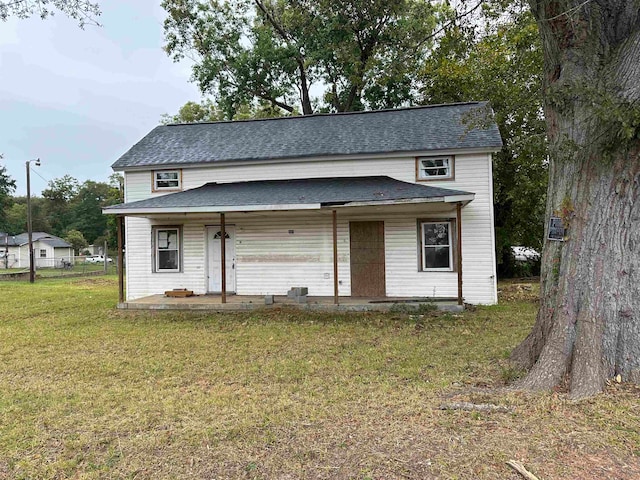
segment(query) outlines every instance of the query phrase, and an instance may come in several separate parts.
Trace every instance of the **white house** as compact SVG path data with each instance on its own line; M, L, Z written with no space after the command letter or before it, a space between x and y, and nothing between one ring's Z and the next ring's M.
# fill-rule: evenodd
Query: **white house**
M43 232L32 232L32 238L35 262L36 268L57 268L61 266L63 261L69 262L73 262L74 254L72 246L62 239L56 236ZM28 241L28 233L23 233L13 236L6 234L0 235L0 268L29 268L30 263Z
M485 102L476 102L389 110L226 122L169 125L156 127L111 166L125 174L125 203L103 209L124 219L126 251L126 299L130 301L180 287L201 294L228 292L238 295L283 295L293 286L307 287L311 296L382 298L386 297L457 298L473 304L492 304L497 302L493 219L492 154L503 145L496 124L485 115L490 110ZM473 117L483 126L472 127Z

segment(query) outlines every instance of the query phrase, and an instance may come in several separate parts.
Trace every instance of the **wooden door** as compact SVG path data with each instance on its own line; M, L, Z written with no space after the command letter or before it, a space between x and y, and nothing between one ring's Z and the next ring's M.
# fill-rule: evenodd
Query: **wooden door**
M385 259L384 236L384 221L362 221L360 222L350 222L350 257L351 279L351 295L355 297L382 297L386 296L385 281Z

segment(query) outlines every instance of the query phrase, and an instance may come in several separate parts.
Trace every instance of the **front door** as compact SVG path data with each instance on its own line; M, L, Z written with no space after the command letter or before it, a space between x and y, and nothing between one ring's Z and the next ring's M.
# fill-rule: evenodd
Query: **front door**
M386 297L385 280L385 258L384 235L384 221L359 221L350 223L350 258L351 280L351 295L355 297Z
M221 231L219 226L207 227L208 261L208 291L214 293L218 293L222 291L221 272ZM225 226L225 233L226 292L235 292L236 288L236 273L235 240L235 228L232 226Z

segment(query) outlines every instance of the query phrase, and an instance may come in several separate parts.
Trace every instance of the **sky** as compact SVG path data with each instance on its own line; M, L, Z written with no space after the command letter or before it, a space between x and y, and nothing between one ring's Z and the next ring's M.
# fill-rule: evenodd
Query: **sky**
M162 113L175 114L185 102L200 100L200 95L195 85L189 81L191 71L188 62L174 63L162 49L164 12L158 0L106 0L100 2L102 14L98 19L102 27L87 25L83 31L75 22L60 13L46 20L35 18L25 20L11 19L0 23L0 152L5 157L0 161L17 184L16 195L26 195L25 161L40 157L41 167L32 166L31 184L32 194L37 195L47 187L48 181L69 174L82 182L86 180L105 181L112 172L110 165L160 122Z

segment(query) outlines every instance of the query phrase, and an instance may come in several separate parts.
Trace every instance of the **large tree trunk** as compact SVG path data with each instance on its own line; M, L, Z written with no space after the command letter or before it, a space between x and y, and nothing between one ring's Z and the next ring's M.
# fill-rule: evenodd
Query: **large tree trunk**
M541 33L545 58L545 112L551 152L547 215L561 217L567 227L566 242L545 241L542 268L541 305L532 333L513 352L512 357L530 371L520 384L523 388L548 389L567 381L572 397L579 398L600 392L607 379L619 374L625 381L640 382L640 0L529 0Z

